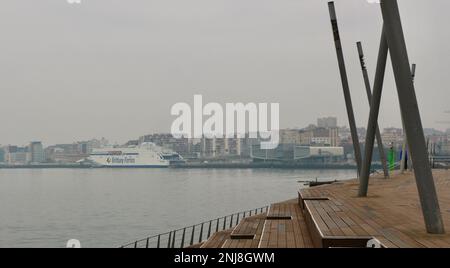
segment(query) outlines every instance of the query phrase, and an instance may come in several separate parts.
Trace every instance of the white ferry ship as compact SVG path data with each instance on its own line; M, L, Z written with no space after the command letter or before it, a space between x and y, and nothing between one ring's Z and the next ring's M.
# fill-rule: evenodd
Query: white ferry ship
M93 150L88 159L91 162L95 165L105 167L122 167L120 168L129 167L168 167L173 162L182 162L183 160L179 154L172 152L163 152L162 148L152 143L142 143L142 145L125 147L113 147L97 149Z

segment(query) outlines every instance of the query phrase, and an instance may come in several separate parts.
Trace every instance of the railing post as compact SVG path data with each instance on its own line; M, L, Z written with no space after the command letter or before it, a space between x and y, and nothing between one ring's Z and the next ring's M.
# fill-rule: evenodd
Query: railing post
M208 230L208 237L207 237L208 239L211 235L211 232L212 220L210 220Z
M201 226L201 228L199 236L199 244L202 240L203 236L203 231L204 223L202 223Z
M261 213L269 208L269 206L232 214L213 220L206 221L191 227L185 227L182 229L175 230L154 236L149 237L133 242L121 247L122 248L127 247L131 247L138 248L140 243L142 243L142 247L144 247L143 243L145 242L145 248L151 248L151 239L157 238L156 248L161 248L161 242L165 243L165 240L162 241L162 236L167 237L167 248L175 248L176 244L178 245L177 238L177 232L182 231L182 236L179 242L180 248L184 248L185 244L187 245L186 237L187 229L192 228L191 236L189 245L193 246L195 239L196 241L195 230L196 226L199 226L200 230L198 238L198 242L201 243L205 235L205 239L209 239L213 233L213 222L216 221L215 225L215 232L219 232L220 226L220 220L223 219L223 223L222 230L225 230L228 226L231 228L238 225L240 221L248 215L252 216L253 211L257 215L259 209ZM205 224L208 224L208 230L206 236ZM226 221L230 216L229 222ZM241 214L244 216L241 219Z
M177 230L173 231L172 245L171 248L174 248L175 246L176 231Z
M195 225L193 225L192 228L192 232L191 236L190 245L192 246L194 242L195 227Z
M167 248L170 248L171 239L172 235L172 232L169 233Z
M184 248L184 244L185 236L186 228L184 228L183 231L182 238L180 246L180 248Z

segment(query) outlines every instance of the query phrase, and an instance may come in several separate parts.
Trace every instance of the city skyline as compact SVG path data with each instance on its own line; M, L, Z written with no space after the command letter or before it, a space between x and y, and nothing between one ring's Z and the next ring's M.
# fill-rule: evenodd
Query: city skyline
M121 141L114 140L106 136L98 137L87 134L83 136L86 138L78 138L74 137L72 140L67 140L60 142L50 142L46 139L32 139L21 142L12 142L8 143L0 140L0 146L14 145L21 146L25 146L33 142L39 141L47 145L69 144L99 139L104 139L108 140L110 145L120 145L136 139L136 138L150 134L169 134L171 131L153 131L155 132L137 133L131 133ZM337 118L337 128L344 128L348 129L348 124L341 124L339 118L331 116L326 116L324 117L317 117L315 121L310 122L303 126L298 126L282 128L281 127L280 131L287 130L300 130L305 129L311 126L321 127L319 122L316 121L323 119L333 118ZM385 127L381 127L382 132L387 129L403 129L399 126L387 126ZM435 128L431 128L425 127L425 129L432 129L438 131L450 133L450 128L443 129ZM366 126L357 126L358 129L366 129Z
M317 118L315 123L311 123L303 128L296 128L280 129L277 135L279 143L276 147L268 148L261 146L266 139L251 132L247 132L242 136L228 137L214 136L202 136L202 138L188 137L178 137L172 133L149 133L139 136L129 137L126 143L109 142L105 137L86 140L74 140L70 142L61 144L44 144L40 141L32 141L24 146L13 144L0 146L0 164L15 167L22 165L27 165L35 167L45 165L55 166L74 165L89 165L103 163L122 163L126 160L116 156L118 155L115 150L120 150L120 156L126 150L145 150L151 148L168 153L173 161L196 163L205 159L217 161L234 161L238 159L244 162L257 161L301 161L307 156L312 158L308 160L310 164L325 161L344 164L354 157L352 146L351 132L348 127L339 125L337 117L330 116ZM424 134L434 153L442 154L449 151L450 131L444 132L434 129L424 128ZM402 128L384 128L380 136L385 149L390 148L396 148L401 151L405 136ZM367 134L365 127L361 127L356 130L362 147ZM105 157L105 152L111 153L111 158ZM374 155L379 158L380 154Z
M139 138L148 135L171 135L169 131L151 132L136 134L129 133L129 136L122 141L116 141L112 140L108 137L102 137L88 136L88 138L80 139L74 138L74 139L61 142L46 142L45 140L37 139L33 139L20 143L7 143L0 141L0 147L9 145L16 146L27 146L31 143L36 142L40 142L47 146L64 145L87 142L96 140L97 141L107 141L109 145L123 145L130 141L139 140ZM347 124L340 124L339 118L332 116L326 116L324 117L317 117L315 121L313 121L302 127L293 127L281 128L280 132L293 130L298 131L310 129L312 126L318 128L330 128L329 124L334 125L332 128L345 129L349 136L350 134L350 130ZM437 131L449 135L450 133L450 128L444 129L430 128L424 127L426 137L427 136ZM389 132L392 130L396 130L403 131L402 127L396 126L381 127L382 132ZM358 132L362 143L367 129L363 126L357 126ZM196 140L194 137L192 140Z

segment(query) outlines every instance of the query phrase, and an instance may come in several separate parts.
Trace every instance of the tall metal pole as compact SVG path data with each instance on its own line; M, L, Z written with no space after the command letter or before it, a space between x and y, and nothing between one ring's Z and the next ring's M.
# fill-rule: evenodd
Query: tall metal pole
M406 139L406 134L404 122L403 117L402 119L403 137L403 141L401 151L402 149L402 152L400 164L400 172L403 174L405 170L405 165L406 155L405 153L407 145Z
M430 165L427 159L427 154L423 129L414 86L411 74L410 66L398 6L397 0L381 0L381 9L383 17L387 41L389 48L400 104L401 111L405 126L406 134L410 150L411 157L414 164L414 172L427 232L434 234L441 234L445 233L437 195L431 170Z
M400 170L403 174L407 165L406 165L408 162L408 166L411 162L411 158L410 157L406 158L406 152L410 153L409 152L409 148L407 142L403 118L402 117L403 134L402 153L402 155L400 163ZM412 64L411 73L413 82L414 84L415 73L416 65L414 64Z
M411 69L413 83L415 82L416 72L416 64L412 64L412 71ZM410 171L412 171L413 167L413 164L412 159L409 154L409 156L407 160L408 166ZM407 146L407 152L409 153L410 151L408 143L406 144Z
M340 37L335 9L334 2L328 2L329 11L333 33L340 73L343 90L346 106L349 123L352 139L356 162L357 166L358 174L360 174L361 168L361 153L355 120L352 103L349 87L346 69L345 64Z
M365 145L365 153L361 169L359 191L358 195L361 197L367 196L369 178L370 174L370 170L375 137L377 126L377 122L379 111L381 99L384 80L385 71L388 52L388 45L386 41L385 27L383 26L380 42L377 64L373 89L373 94L371 100L369 117L366 136Z
M371 104L372 95L372 91L369 78L368 73L365 62L364 54L361 42L357 42L357 48L358 52L363 76L367 95L368 99L369 105ZM376 138L379 151L380 158L382 165L384 173L385 178L389 178L389 173L387 165L386 157L382 140L378 124L377 123L376 130Z

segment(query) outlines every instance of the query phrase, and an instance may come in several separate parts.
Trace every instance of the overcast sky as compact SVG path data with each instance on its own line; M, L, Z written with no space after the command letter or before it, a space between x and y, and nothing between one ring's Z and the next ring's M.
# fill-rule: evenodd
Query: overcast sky
M0 0L0 144L24 144L32 140L43 140L46 144L63 143L103 136L114 142L122 142L150 132L168 132L174 117L170 115L170 107L177 102L193 103L193 94L203 94L205 102L280 102L281 127L303 127L322 116L337 115L340 125L348 125L326 1L310 0L82 0L82 4L68 4L66 0ZM411 62L417 63L416 90L424 126L445 129L450 126L436 123L450 118L444 111L450 109L448 84L450 75L450 19L448 12L450 0L421 1L417 0L400 0L399 4ZM358 126L366 126L368 115L368 105L356 50L355 41L362 40L372 83L382 21L379 6L360 0L338 0L336 7L350 82L351 91ZM381 127L400 126L398 103L391 68L389 63L379 122Z

